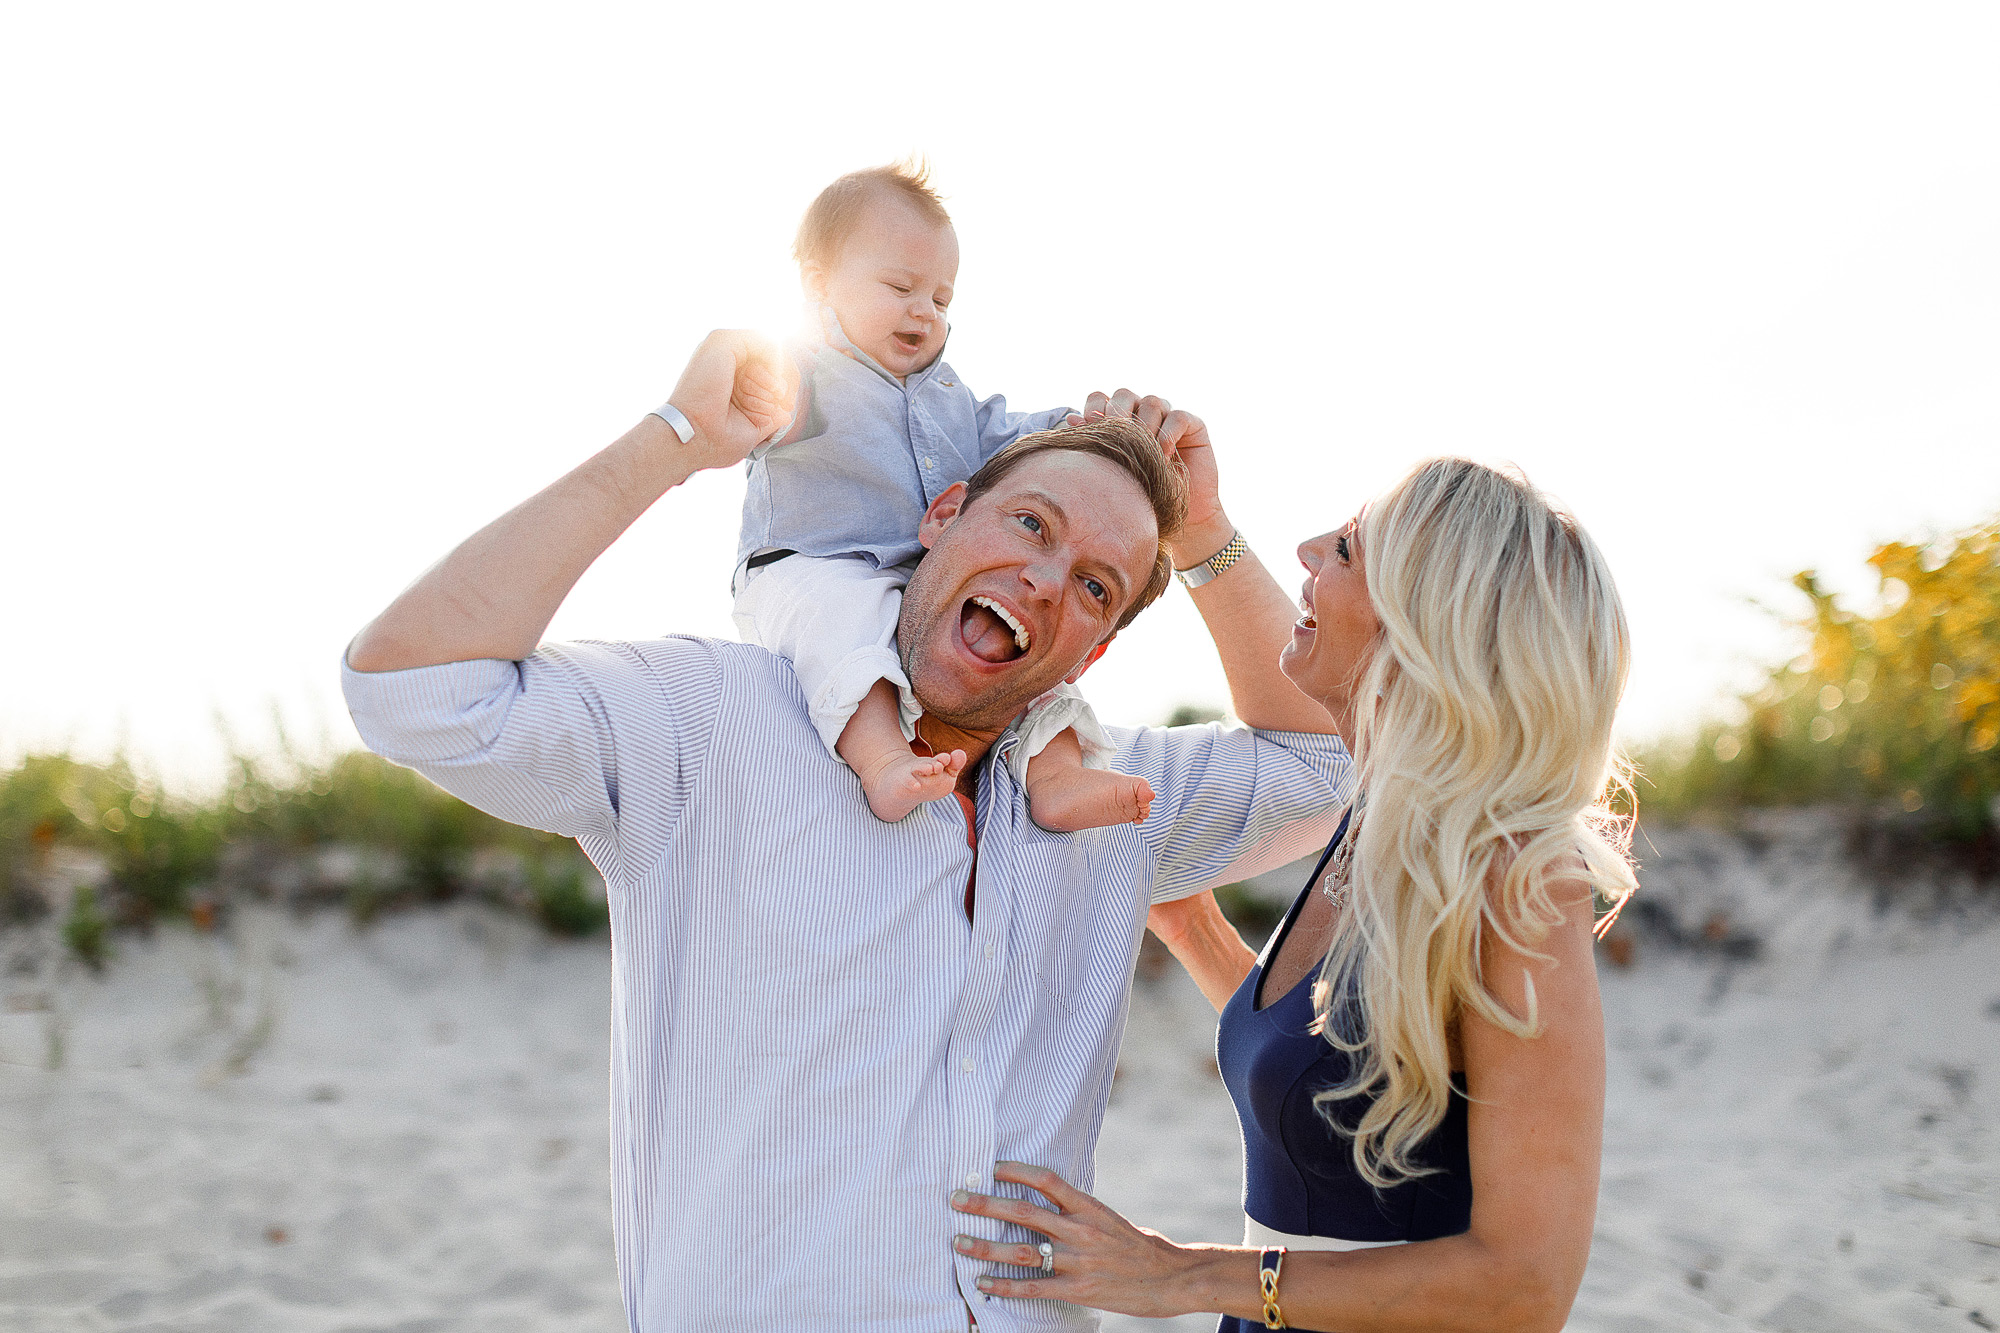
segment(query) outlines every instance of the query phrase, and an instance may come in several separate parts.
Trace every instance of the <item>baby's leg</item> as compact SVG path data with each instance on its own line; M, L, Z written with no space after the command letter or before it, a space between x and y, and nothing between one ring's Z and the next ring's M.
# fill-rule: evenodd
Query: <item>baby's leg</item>
M966 764L965 752L957 750L926 759L914 753L902 732L897 689L886 680L876 680L840 733L835 752L859 776L872 812L886 822L899 822L920 804L950 796Z
M1052 832L1071 832L1089 828L1144 822L1155 794L1143 778L1102 769L1084 768L1082 748L1074 729L1064 729L1028 762L1027 790L1032 818L1037 825Z

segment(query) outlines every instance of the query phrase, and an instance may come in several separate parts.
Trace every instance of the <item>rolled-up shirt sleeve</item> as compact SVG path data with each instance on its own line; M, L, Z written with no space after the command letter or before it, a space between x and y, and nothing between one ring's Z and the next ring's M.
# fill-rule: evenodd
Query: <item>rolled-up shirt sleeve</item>
M636 785L643 787L650 826L672 827L716 715L716 668L704 642L690 639L640 644L606 643L549 644L522 661L479 660L388 672L363 674L342 663L342 686L355 725L367 747L391 761L414 769L457 797L500 819L588 841L595 858L630 840L621 836L621 811ZM621 767L621 742L644 746L644 768L636 774Z
M1156 793L1155 805L1139 833L1151 844L1155 869L1151 901L1165 902L1248 877L1299 858L1331 838L1353 786L1353 762L1336 735L1231 729L1211 725L1112 733L1124 744L1112 767L1146 778Z

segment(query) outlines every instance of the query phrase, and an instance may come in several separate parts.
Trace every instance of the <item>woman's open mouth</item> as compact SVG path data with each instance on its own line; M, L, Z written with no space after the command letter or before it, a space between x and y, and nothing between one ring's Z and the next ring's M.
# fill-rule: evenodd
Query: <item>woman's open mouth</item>
M982 661L999 664L1017 659L1026 651L1031 641L1030 634L1015 616L993 599L976 595L961 606L960 639L968 650Z

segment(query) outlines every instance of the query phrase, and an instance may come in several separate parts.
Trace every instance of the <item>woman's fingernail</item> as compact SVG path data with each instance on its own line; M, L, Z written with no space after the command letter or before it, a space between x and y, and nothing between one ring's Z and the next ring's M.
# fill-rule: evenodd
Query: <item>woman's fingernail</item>
M956 1207L962 1207L970 1202L970 1195L965 1191L959 1190L953 1192L950 1198L950 1203Z
M993 1285L992 1279L985 1277L981 1277L975 1280L976 1287L983 1291L990 1291Z
M973 1247L973 1242L971 1238L966 1236L961 1235L954 1240L955 1248L962 1252L970 1252Z

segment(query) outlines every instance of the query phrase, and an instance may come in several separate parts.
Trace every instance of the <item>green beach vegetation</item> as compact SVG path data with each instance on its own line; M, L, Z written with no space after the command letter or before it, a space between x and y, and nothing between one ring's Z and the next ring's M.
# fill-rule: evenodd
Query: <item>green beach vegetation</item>
M204 800L174 796L121 759L92 764L61 753L31 755L0 776L0 925L18 925L61 912L60 935L71 954L96 970L114 955L116 933L175 919L209 930L239 902L259 899L301 908L338 904L363 924L385 911L464 898L485 900L530 914L555 933L582 937L604 929L608 916L594 873L572 841L504 823L469 807L413 773L365 752L350 752L320 764L287 752L274 762L238 754L221 791Z
M1946 853L1969 864L1984 879L2000 870L1995 831L2000 822L2000 516L1969 529L1923 542L1890 542L1869 556L1879 584L1872 609L1844 607L1810 570L1793 579L1809 606L1797 624L1805 649L1742 698L1738 718L1653 747L1639 756L1641 813L1672 818L1724 817L1746 807L1822 805L1846 809L1859 845Z
M209 930L244 900L343 908L361 925L388 911L470 897L520 911L559 935L588 936L604 930L608 916L598 880L572 841L500 822L458 801L413 772L361 751L314 762L284 744L275 760L238 754L221 789L202 800L168 793L124 759L92 764L63 753L29 755L0 776L0 929L51 916L68 953L97 970L115 956L118 934L172 920ZM1797 623L1804 650L1741 699L1738 717L1650 747L1638 755L1641 812L1647 819L1722 821L1749 807L1831 805L1850 812L1857 851L1945 853L1989 880L2000 866L2000 516L1984 524L1931 541L1886 543L1869 558L1880 584L1871 609L1843 607L1810 570L1794 578L1809 607ZM1231 918L1254 934L1269 925L1273 909L1236 885L1217 892ZM1167 720L1175 726L1220 717L1214 709L1183 707Z

